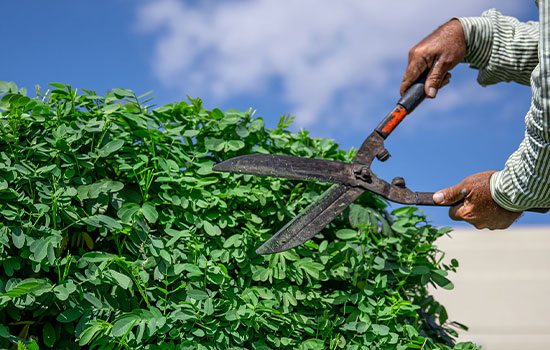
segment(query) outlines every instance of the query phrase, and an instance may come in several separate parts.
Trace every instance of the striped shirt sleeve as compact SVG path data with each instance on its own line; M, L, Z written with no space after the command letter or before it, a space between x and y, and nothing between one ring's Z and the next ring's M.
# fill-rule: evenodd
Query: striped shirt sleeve
M489 85L504 81L508 82L512 81L529 86L531 73L538 63L538 45L539 31L537 22L520 22L515 17L504 16L494 8L483 13L481 17L472 17L458 18L463 27L467 46L467 52L464 61L479 70L478 81L481 85Z
M495 10L489 10L479 19L460 19L465 29L467 44L472 40L469 46L466 61L480 70L478 80L483 86L501 81L514 81L525 84L528 77L532 92L531 106L525 118L525 136L518 149L510 156L502 170L492 175L490 182L491 192L494 200L502 207L511 211L519 211L536 207L550 207L550 89L549 85L550 73L550 25L549 0L540 0L539 5L539 22L538 27L534 22L522 23L512 18L503 16Z

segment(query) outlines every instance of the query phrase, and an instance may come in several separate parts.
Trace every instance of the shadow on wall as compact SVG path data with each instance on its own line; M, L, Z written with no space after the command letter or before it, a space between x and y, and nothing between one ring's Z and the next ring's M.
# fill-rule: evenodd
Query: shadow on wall
M470 327L469 331L461 334L460 341L470 340L482 345L488 350L548 350L550 342L550 324L547 319L550 311L550 226L546 227L518 227L503 231L495 231L468 229L458 229L452 232L450 237L442 237L437 242L437 246L446 253L445 260L456 258L460 263L457 274L449 278L456 284L453 292L440 289L433 291L434 295L447 309L450 318Z

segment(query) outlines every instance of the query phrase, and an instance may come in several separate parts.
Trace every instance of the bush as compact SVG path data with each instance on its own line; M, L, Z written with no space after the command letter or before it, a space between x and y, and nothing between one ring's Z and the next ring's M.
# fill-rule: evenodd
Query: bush
M355 151L342 151L330 140L284 130L292 120L284 115L276 129L265 130L263 120L243 111L205 110L197 98L152 109L143 96L138 97L130 90L114 89L103 97L85 89L82 95L64 84L52 84L52 90L30 98L13 84L1 82L0 162L0 346L4 348L19 342L19 347L73 349L83 346L94 349L451 349L454 333L444 308L427 293L429 283L451 290L446 271L454 271L459 263L442 264L442 254L432 243L449 230L433 228L415 207L399 208L389 215L386 201L368 192L311 241L291 251L269 256L257 256L255 249L327 188L326 184L212 172L212 165L224 159L253 152L286 154L350 161ZM454 349L476 349L469 343L457 345Z

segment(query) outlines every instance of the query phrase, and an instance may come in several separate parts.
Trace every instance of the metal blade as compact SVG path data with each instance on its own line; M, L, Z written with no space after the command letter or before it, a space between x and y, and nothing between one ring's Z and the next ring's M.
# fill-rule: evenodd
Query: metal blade
M256 250L256 254L270 254L285 251L293 248L305 242L315 235L344 210L364 192L364 189L351 187L344 185L333 185L316 200L312 203Z
M226 160L214 166L212 170L224 172L230 172L263 176L276 177L301 180L314 180L325 182L352 185L357 185L353 171L356 165L335 161L271 154L252 154L237 157Z

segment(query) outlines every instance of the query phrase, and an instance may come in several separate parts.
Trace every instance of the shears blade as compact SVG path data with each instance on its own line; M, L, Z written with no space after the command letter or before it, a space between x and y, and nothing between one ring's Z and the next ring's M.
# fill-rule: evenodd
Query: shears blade
M219 171L273 177L301 180L314 180L323 182L352 185L356 186L356 177L354 174L354 165L349 163L321 159L296 157L292 156L272 154L250 154L229 159L215 165L212 170Z
M332 186L269 239L256 250L256 254L272 254L288 250L298 246L305 242L314 236L339 215L366 190L337 184Z

